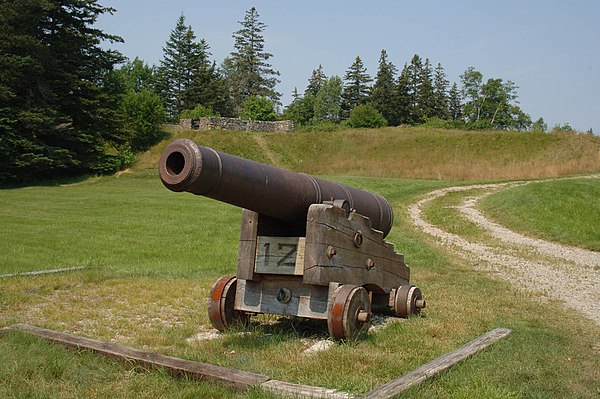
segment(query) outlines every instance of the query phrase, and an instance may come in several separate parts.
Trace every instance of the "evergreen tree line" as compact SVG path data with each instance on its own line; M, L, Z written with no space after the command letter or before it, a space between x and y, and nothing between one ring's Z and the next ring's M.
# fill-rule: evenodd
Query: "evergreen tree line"
M388 58L386 50L381 50L378 69L374 80L368 73L360 57L356 58L343 77L335 76L327 77L321 64L312 73L302 96L296 88L293 94L294 99L284 112L284 116L293 120L296 124L303 125L327 122L334 123L345 121L351 126L366 127L392 125L418 125L423 124L440 127L457 127L475 129L491 128L496 129L527 130L531 128L546 131L546 126L542 118L533 123L528 115L518 106L516 86L512 81L504 81L498 78L491 78L484 82L482 73L470 66L460 77L460 87L455 83L450 83L441 64L433 67L429 59L424 60L418 55L414 55L409 63L405 64L400 72Z
M376 77L371 79L359 56L343 76L326 76L321 65L314 70L303 93L294 92L294 99L281 116L274 111L280 104L281 95L276 89L280 75L268 61L273 55L265 50L264 31L266 27L254 7L246 12L238 30L233 33L233 52L219 65L211 59L210 46L204 39L198 39L183 15L179 17L163 48L163 57L158 66L149 66L140 59L128 60L117 51L103 49L100 45L103 41L122 42L120 37L108 34L93 26L99 15L114 13L114 9L99 5L97 0L14 0L0 3L0 182L15 182L75 175L112 173L131 164L137 152L144 151L165 136L163 124L183 117L220 116L238 116L249 119L273 120L281 117L292 119L299 125L344 123L352 127L372 127L388 125L419 124L524 130L530 127L546 130L542 118L532 124L530 118L518 106L515 83L499 79L484 80L482 74L471 67L461 75L460 90L456 83L450 85L440 63L434 69L429 60L416 55L399 72L382 50Z
M520 109L517 99L517 87L513 82L491 77L485 83L480 72L470 67L460 77L460 86L449 82L441 63L434 67L429 60L416 55L399 71L389 59L386 51L382 49L375 79L368 74L360 56L356 58L343 77L325 75L322 65L313 71L303 95L294 90L294 99L279 117L292 120L298 125L303 125L344 122L351 127L376 127L388 125L417 125L426 123L431 126L479 129L487 128L521 130L532 128L546 130L542 118L532 124L530 117ZM233 33L234 51L218 66L210 58L210 47L204 39L197 39L191 26L186 26L184 15L180 16L163 49L163 57L159 66L150 68L156 82L155 91L164 102L169 120L176 121L181 117L230 116L254 119L273 120L278 118L275 110L281 96L275 89L280 74L267 61L273 56L264 50L264 38L262 34L267 25L259 21L259 15L254 7L247 11L243 20L239 21L241 29Z
M210 58L210 48L204 39L197 40L191 26L186 26L183 14L178 20L163 49L164 55L158 67L149 66L140 59L128 60L117 51L103 49L100 45L103 41L122 42L122 38L108 34L93 26L100 15L114 13L114 9L102 6L95 0L16 0L0 2L0 184L88 174L108 174L129 166L135 160L135 153L146 150L166 135L163 129L164 121L175 121L181 116L195 117L209 115L238 116L271 119L278 118L273 108L281 96L275 89L280 74L267 62L272 55L264 50L263 25L255 8L248 10L241 24L241 29L233 34L235 49L219 68Z
M198 40L191 26L186 26L184 15L180 16L163 50L163 57L159 66L153 69L157 84L156 92L163 100L170 120L176 121L181 117L222 116L239 116L249 113L265 119L276 119L274 108L282 95L275 90L280 73L272 68L268 61L273 55L265 51L263 32L267 25L259 21L259 13L252 7L239 22L241 29L233 33L234 49L219 67L210 58L210 45L203 39Z
M28 1L4 1L0 3L0 182L25 180L30 178L53 177L86 172L102 173L115 170L120 164L119 153L128 141L128 132L122 126L123 114L120 109L120 101L123 91L120 83L112 73L114 65L124 60L118 52L103 50L97 45L103 40L119 42L121 38L107 34L92 27L98 15L114 11L99 5L94 1L68 0L61 1L32 0Z

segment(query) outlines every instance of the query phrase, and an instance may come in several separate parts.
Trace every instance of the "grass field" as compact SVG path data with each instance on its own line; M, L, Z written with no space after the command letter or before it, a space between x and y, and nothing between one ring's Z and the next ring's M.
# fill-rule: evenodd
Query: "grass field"
M502 191L485 199L480 203L483 210L494 219L502 220L502 224L511 229L548 240L576 246L600 252L600 185L597 179L580 179L578 180L561 180L546 182L542 184L531 184Z
M1 190L0 195L1 228L0 233L0 274L83 265L87 270L52 275L0 278L0 327L22 322L181 357L261 373L280 380L334 388L360 393L390 380L494 328L513 328L513 335L439 377L404 394L402 398L549 398L598 397L600 393L600 333L596 324L554 302L540 301L538 295L521 292L433 244L409 224L405 208L425 192L457 183L448 181L333 176L329 178L385 195L395 208L395 224L388 239L405 255L412 272L411 279L424 291L429 305L422 317L395 323L354 344L336 344L332 349L309 356L300 355L305 348L326 336L326 325L259 315L243 336L232 333L213 341L194 341L195 334L210 329L205 303L212 283L221 275L235 272L240 209L192 195L171 193L162 186L155 172L146 170L158 148L143 157L136 171L113 177L94 178L74 183ZM103 398L270 397L262 392L235 393L219 386L185 380L175 381L160 372L143 373L85 353L74 353L14 332L0 339L0 398ZM252 136L241 134L232 140L211 132L209 145L263 161L259 146ZM285 153L278 135L263 135L278 161L287 166L294 160L293 149ZM324 172L335 175L335 164ZM455 230L467 230L471 227L456 225Z

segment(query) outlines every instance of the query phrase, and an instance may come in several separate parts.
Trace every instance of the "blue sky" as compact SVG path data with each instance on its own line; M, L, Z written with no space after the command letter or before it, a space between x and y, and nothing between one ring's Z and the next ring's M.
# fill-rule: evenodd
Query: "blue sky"
M339 1L324 1L238 0L208 1L172 0L167 2L132 0L99 0L102 5L114 7L118 12L100 18L97 25L108 33L121 35L126 43L111 45L131 59L137 56L150 64L159 64L163 47L182 12L198 37L206 40L211 48L212 58L219 64L233 49L232 33L239 29L246 10L256 6L261 21L268 25L264 33L266 50L275 56L269 61L281 74L278 91L283 93L283 105L289 104L294 86L303 92L312 70L322 64L327 75L343 75L356 57L360 56L371 75L375 76L380 49L386 49L391 61L400 69L416 53L436 64L442 63L450 81L459 82L459 75L470 65L482 72L485 79L493 77L515 82L518 87L520 105L534 120L541 116L551 128L556 123L568 123L581 132L592 128L597 135L600 131L600 1L528 1L524 0L486 1Z

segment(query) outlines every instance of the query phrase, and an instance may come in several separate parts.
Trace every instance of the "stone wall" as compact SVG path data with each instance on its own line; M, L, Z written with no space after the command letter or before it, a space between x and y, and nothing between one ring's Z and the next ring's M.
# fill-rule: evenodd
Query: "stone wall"
M207 130L233 130L257 132L291 132L294 128L293 122L288 120L284 121L269 121L247 120L236 118L212 117L205 117L198 119L180 119L180 129Z

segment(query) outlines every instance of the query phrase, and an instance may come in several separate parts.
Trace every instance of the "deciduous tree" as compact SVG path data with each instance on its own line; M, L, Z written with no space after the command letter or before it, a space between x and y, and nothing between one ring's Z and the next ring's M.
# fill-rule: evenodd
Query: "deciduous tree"
M136 57L133 61L128 61L114 71L113 75L120 81L124 89L125 93L121 99L121 116L124 131L127 135L127 143L133 153L143 151L149 148L165 136L162 126L166 119L166 112L162 100L155 90L156 79L154 69Z
M240 113L240 117L244 119L256 120L269 121L273 121L277 119L277 114L276 114L273 102L269 99L265 97L252 96L246 100Z
M468 67L466 71L460 76L461 84L461 94L464 102L463 111L463 117L465 118L465 122L473 124L479 121L483 104L481 96L481 92L483 77L483 75L473 67Z
M541 117L536 120L536 121L532 123L531 130L531 131L536 132L545 132L549 129L546 123L542 117Z
M137 57L132 61L128 60L117 69L114 72L123 83L125 91L139 92L145 89L155 91L156 87L156 77L154 68L149 66Z
M138 91L130 91L123 96L122 103L122 107L124 126L125 131L128 133L128 142L132 151L137 152L145 151L165 137L165 132L161 129L166 117L166 113L161 99L155 92L147 88L143 88Z
M306 125L313 119L314 115L315 99L317 97L310 95L306 95L303 97L299 97L294 99L286 108L283 113L283 118L289 120L293 121L295 125Z
M367 104L368 105L360 105L351 110L349 117L346 122L349 127L358 128L377 128L385 126L388 124L387 120L383 117L381 113L371 105Z
M342 92L342 80L339 76L335 75L325 81L325 82L319 91L315 99L314 112L314 121L318 123L326 121L333 122L339 122L341 118Z
M518 107L517 95L517 86L510 80L505 82L498 78L490 78L483 84L483 75L471 66L461 76L463 96L465 100L463 111L468 126L475 128L484 128L526 130L531 126L531 118Z

